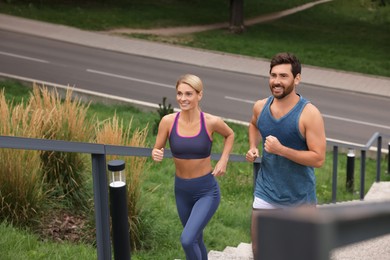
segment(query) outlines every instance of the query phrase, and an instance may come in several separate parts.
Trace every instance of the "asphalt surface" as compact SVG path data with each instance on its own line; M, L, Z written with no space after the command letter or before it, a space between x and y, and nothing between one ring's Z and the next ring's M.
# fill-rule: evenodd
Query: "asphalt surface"
M252 75L269 77L265 74L269 69L269 60L262 59L211 51L182 47L136 39L131 39L102 32L96 32L86 31L61 25L58 25L1 14L0 15L0 29L29 34L36 36L98 48L142 56L190 64L205 67L250 74ZM301 82L318 86L339 89L354 92L390 97L390 78L333 70L310 66L303 64L304 75Z

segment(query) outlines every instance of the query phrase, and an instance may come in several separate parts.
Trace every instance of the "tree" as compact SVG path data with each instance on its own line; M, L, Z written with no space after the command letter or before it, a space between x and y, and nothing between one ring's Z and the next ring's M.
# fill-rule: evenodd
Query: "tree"
M236 33L241 33L245 30L244 23L244 3L243 5L244 0L230 0L230 23L229 28L231 32Z

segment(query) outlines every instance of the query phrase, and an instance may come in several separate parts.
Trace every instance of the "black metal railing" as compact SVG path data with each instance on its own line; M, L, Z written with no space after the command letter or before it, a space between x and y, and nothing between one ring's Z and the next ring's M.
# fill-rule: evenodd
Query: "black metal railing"
M332 203L335 203L337 200L337 186L338 166L338 162L339 148L353 149L360 151L360 187L359 191L360 199L363 200L365 195L365 183L366 167L366 163L367 153L372 150L372 148L376 149L376 182L380 182L381 170L382 146L382 142L383 138L390 138L390 134L385 134L377 132L373 134L373 135L365 145L355 145L351 144L332 141L327 141L327 147L333 147L333 160L332 183ZM389 154L390 148L390 143L389 141L388 153L387 172L390 173L390 158ZM377 143L377 148L374 147L375 142Z
M132 156L150 157L152 148L132 147L77 142L54 140L40 139L6 136L0 136L0 148L8 148L15 149L48 151L67 152L84 153L91 154L92 160L92 168L93 188L95 212L96 230L97 254L99 260L103 260L111 259L111 248L108 195L108 185L106 169L106 155ZM231 154L229 160L235 162L245 162L245 156ZM212 161L220 159L220 154L213 154L211 156ZM166 150L164 156L168 158L172 157L171 151ZM260 160L257 160L255 165L258 165Z
M152 149L148 148L110 145L87 143L53 140L28 138L5 136L0 136L0 148L6 148L30 150L40 150L64 152L71 152L91 154L92 160L92 167L93 187L95 211L97 251L98 259L111 259L111 246L109 224L109 216L108 187L106 169L106 155L134 156L149 157ZM328 141L328 146L333 146L333 166L332 189L332 202L336 202L337 190L337 179L338 171L337 160L340 147L351 149L356 149L361 151L360 194L360 198L364 200L366 157L367 151L372 147L375 141L377 141L377 176L376 181L379 182L381 169L380 164L382 153L382 137L390 137L390 135L375 133L365 146L351 145L330 141ZM232 154L229 159L232 162L245 162L245 156L241 155ZM261 160L257 159L253 165L254 181L261 164ZM220 158L220 154L212 154L210 159L217 160ZM168 158L172 157L170 151L166 149L165 156ZM390 158L388 163L390 166Z

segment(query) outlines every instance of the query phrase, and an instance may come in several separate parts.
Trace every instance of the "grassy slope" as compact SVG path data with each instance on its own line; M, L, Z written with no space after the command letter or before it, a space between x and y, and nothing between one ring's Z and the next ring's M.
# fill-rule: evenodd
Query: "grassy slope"
M143 175L142 196L143 209L142 214L145 250L136 252L132 255L132 259L167 259L184 258L179 240L181 225L176 213L173 191L173 184L174 168L170 158L159 164L153 163L149 158ZM250 215L252 198L252 166L247 163L229 163L227 175L218 179L221 188L222 198L219 209L205 230L205 240L209 250L222 250L226 245L236 246L240 242L249 242ZM112 106L100 104L94 104L90 106L89 115L95 115L101 120L111 117L115 113L119 118L123 118L125 126L133 118L133 127L143 127L149 122L154 122L157 116L154 112L142 112L130 106ZM38 243L35 238L28 235L22 235L28 237L0 242L0 250L10 255L15 259L21 259L26 256L25 251L30 252L33 260L35 254L39 255L47 251L54 254L54 245L50 243ZM320 203L329 202L331 198L332 162L332 156L329 152L325 166L316 171L317 179L317 192ZM346 157L341 154L339 160L338 193L336 197L340 200L358 199L360 195L356 192L352 193L345 192L345 181ZM0 82L0 89L5 88L8 99L24 97L24 99L28 98L30 89L13 82ZM247 129L242 126L231 124L236 134L236 142L233 153L242 155L247 149ZM368 159L366 169L366 192L375 180L375 161ZM75 249L69 245L65 245L59 249L57 259L73 259L66 257ZM18 255L11 249L20 246L18 241L23 239L32 240L34 244L33 250L25 242ZM360 163L357 159L355 171L355 191L359 190L359 181ZM222 144L221 138L215 138L214 150L218 151ZM154 142L154 135L150 133L147 141L149 148ZM390 175L382 174L382 180L389 181ZM91 248L87 247L82 249L91 253ZM385 159L382 163L382 170L386 167ZM6 234L15 232L6 228Z

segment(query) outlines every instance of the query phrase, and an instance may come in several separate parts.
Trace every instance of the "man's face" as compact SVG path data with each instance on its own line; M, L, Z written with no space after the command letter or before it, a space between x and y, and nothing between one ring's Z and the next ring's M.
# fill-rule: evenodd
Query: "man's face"
M294 91L295 87L299 82L300 78L300 74L299 74L294 78L291 68L291 64L281 64L273 67L270 73L269 84L271 92L274 97L278 99L281 99L287 96L292 92Z

